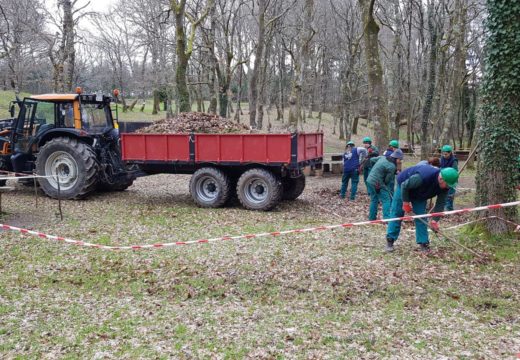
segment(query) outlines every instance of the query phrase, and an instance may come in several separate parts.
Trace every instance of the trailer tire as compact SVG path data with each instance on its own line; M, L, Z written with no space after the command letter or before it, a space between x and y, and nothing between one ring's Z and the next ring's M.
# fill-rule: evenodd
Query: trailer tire
M230 182L228 176L222 171L216 168L210 167L205 167L196 171L191 177L189 186L191 195L196 204L202 207L217 208L223 206L228 200L230 196Z
M285 177L282 181L283 190L282 199L285 200L294 200L298 198L303 192L305 188L306 182L305 174L295 178Z
M97 186L99 166L96 155L92 147L73 138L65 137L57 137L46 143L40 150L36 159L36 171L38 175L49 176L57 176L60 181L60 190L58 193L58 184L55 178L39 178L38 181L42 189L46 195L53 198L70 199L81 199L86 197L95 190Z
M237 190L238 176L228 174L229 182L229 196L227 201L226 202L225 206L230 206L240 205L237 194Z
M248 209L266 211L270 210L278 204L282 195L282 185L280 180L271 172L265 169L258 168L254 168L243 173L240 177L237 184L237 194L240 201L243 206Z

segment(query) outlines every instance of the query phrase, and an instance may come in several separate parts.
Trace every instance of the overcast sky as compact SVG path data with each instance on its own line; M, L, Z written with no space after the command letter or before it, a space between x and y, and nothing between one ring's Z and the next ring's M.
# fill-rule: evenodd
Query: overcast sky
M88 8L88 9L92 11L105 12L115 3L115 0L89 0L90 4ZM82 4L85 4L88 0L82 0L78 3Z

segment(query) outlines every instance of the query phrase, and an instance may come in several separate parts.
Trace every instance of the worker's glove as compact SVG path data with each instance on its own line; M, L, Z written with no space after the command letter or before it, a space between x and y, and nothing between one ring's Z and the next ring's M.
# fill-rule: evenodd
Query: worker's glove
M409 213L413 211L413 209L410 202L403 202L402 209L405 213Z
M433 220L431 220L430 225L431 229L435 232L437 233L439 230L439 223L437 221Z
M363 169L362 166L359 166L358 170L358 174L361 175L363 173Z
M376 183L375 187L375 191L378 195L380 193L381 189L381 187L379 183Z

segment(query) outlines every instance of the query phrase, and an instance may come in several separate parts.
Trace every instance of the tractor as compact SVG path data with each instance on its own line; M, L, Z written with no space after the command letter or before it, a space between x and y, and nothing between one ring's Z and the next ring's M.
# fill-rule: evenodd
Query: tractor
M82 94L78 87L76 94L51 94L35 95L11 102L10 109L12 119L0 121L0 170L7 172L14 172L19 176L36 174L39 185L45 194L53 198L68 199L83 199L96 190L121 191L129 187L136 177L134 172L127 169L121 159L120 140L117 122L113 117L110 104L114 99L108 96ZM15 106L19 107L18 116L14 118ZM0 185L5 185L4 179Z

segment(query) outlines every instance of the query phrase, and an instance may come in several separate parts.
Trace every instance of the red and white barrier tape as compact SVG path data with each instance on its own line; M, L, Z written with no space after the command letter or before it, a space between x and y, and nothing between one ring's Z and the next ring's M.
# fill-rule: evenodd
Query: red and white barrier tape
M79 246L89 247L107 250L134 250L169 247L180 245L185 245L214 242L228 240L233 240L257 238L271 236L277 236L298 233L302 233L343 228L366 225L387 223L393 221L407 221L419 218L439 217L456 214L496 209L520 205L520 201L492 205L435 213L401 217L396 218L357 222L323 226L302 229L290 230L253 234L233 236L226 236L214 238L172 242L168 243L163 243L139 245L119 246L110 246L85 242L47 234L39 232L3 224L0 224L0 229L13 231L46 239L54 240Z
M15 180L28 179L47 178L55 178L58 176L52 176L34 175L30 175L26 174L24 175L10 176L6 176L0 175L0 180Z
M520 225L510 221L497 216L490 216L482 218L481 218L452 226L445 228L444 227L442 231L455 229L466 226L470 224L491 219L497 219L515 227L514 233L515 232L519 232L518 230L520 227ZM415 232L415 229L408 229L405 231L410 232ZM433 230L429 229L427 230L430 232Z

